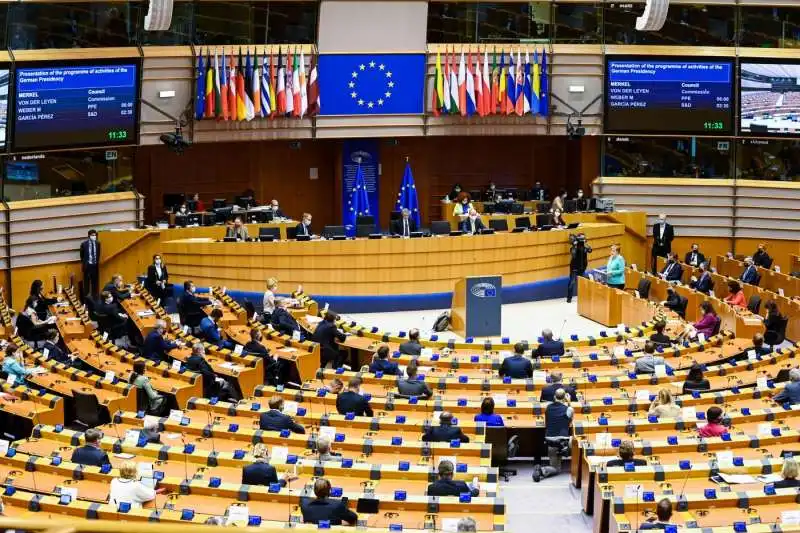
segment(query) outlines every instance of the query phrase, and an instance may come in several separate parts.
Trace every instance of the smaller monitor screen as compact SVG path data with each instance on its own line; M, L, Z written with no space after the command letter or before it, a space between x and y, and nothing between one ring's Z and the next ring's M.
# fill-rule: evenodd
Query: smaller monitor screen
M760 136L800 135L800 62L758 62L742 60L740 67L740 134Z
M8 105L9 83L9 69L5 67L0 67L0 148L5 148L7 140L8 124Z
M33 183L38 182L39 176L39 171L37 163L33 162L17 161L9 161L6 165L6 177L9 181Z

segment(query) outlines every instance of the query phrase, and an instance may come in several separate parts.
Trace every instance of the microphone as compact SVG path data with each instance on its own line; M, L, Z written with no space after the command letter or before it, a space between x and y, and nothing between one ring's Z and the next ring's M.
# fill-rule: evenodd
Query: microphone
M561 340L562 340L562 336L564 328L567 322L567 318L565 318L562 324L561 328L559 332L558 339Z
M636 520L635 525L634 532L638 532L639 530L640 512L639 507L641 488L642 488L639 483L636 487L636 493L635 512Z
M188 457L184 449L182 456L183 454L184 464L185 480L187 484L189 483L188 472ZM185 448L185 447L187 443L185 437L185 433L181 433L181 441Z
M212 446L212 453L216 454L214 434L214 422L211 411L207 409L206 411L209 429L209 434Z

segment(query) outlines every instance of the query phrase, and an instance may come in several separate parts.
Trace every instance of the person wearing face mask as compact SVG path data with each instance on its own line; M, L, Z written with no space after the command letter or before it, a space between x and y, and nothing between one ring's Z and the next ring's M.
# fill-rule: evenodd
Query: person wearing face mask
M225 238L235 238L237 242L243 242L249 240L249 236L247 228L244 225L241 217L236 217L234 221L234 225L228 228L226 232Z
M298 236L306 236L313 237L313 231L311 225L312 219L312 215L308 213L303 213L301 221L295 228L296 234Z
M696 290L705 294L709 294L713 286L713 281L707 265L705 262L701 262L698 267L699 269L699 277L693 277L689 287Z
M176 213L177 216L185 216L189 214L190 212L186 203L182 203L179 207Z
M496 188L496 184L491 180L484 194L485 201L490 202L495 202L502 199L502 196Z
M476 234L482 231L485 227L480 217L475 209L470 209L468 216L461 222L460 227L461 231L467 234Z
M769 269L771 266L773 261L766 251L766 245L761 242L758 246L756 253L752 256L754 265Z
M104 289L104 291L110 292L114 298L114 302L119 303L131 297L131 291L125 283L121 274L114 274L111 281ZM119 310L122 310L121 306Z
M567 194L566 189L561 189L558 196L555 197L551 205L550 213L552 213L557 210L563 213L565 208L564 205L564 201L566 200Z
M148 267L147 276L145 283L145 287L151 294L155 298L161 300L162 304L173 294L173 286L168 283L169 277L167 268L160 254L153 255L153 263Z
M454 216L464 217L468 216L470 211L474 208L470 198L469 194L465 192L461 192L458 197L454 206L453 213Z
M653 243L651 253L651 271L654 275L657 271L657 257L667 257L671 250L671 245L675 236L673 226L667 222L666 214L659 214L658 222L653 225L652 233Z
M128 317L125 313L121 313L119 305L115 300L113 294L108 291L102 291L100 300L95 307L95 312L99 317L103 317L107 319L106 327L106 331L111 339L117 339L127 335L127 323Z
M582 211L588 211L589 205L589 200L585 197L583 189L578 189L575 198L577 211L581 212Z
M270 209L274 218L282 218L285 216L284 215L280 209L277 199L272 199L271 203L270 204Z
M186 320L186 324L194 326L199 325L200 320L206 316L204 308L208 305L212 303L210 299L206 298L202 298L196 295L196 286L191 280L184 282L184 293L180 299L182 312Z
M557 228L562 228L567 226L567 225L563 218L561 210L555 209L551 216L551 225Z
M661 278L669 282L676 281L680 282L682 277L683 272L675 254L670 253L667 257L668 257L667 263L660 275Z
M690 251L686 254L684 262L694 267L698 267L705 262L705 256L699 250L699 246L697 243L693 243Z
M451 202L455 202L461 193L462 189L461 184L457 183L453 185L453 186L450 192L446 195L445 199Z
M96 299L99 292L99 262L101 255L101 245L97 238L97 232L94 228L88 231L88 239L82 242L80 246L80 258L82 266L83 276L83 290L84 294Z

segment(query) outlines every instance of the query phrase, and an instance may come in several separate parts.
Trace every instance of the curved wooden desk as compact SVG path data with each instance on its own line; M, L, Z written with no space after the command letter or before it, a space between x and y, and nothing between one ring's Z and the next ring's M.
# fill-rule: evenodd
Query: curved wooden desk
M163 249L173 282L191 279L199 286L226 286L245 291L264 291L268 277L277 277L286 288L302 284L307 293L326 295L394 295L451 292L456 281L466 276L483 275L502 275L505 287L568 275L570 231L557 230L548 232L502 233L494 235L397 239L295 242L232 243L185 239L163 243ZM624 224L602 223L587 223L580 226L595 251L590 256L590 267L606 263L610 245L621 240L625 230Z

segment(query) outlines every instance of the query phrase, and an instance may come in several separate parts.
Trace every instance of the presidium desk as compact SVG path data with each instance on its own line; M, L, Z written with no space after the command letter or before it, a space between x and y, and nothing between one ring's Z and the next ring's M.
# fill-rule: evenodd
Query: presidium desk
M582 223L579 229L484 235L447 236L406 239L388 238L378 239L254 242L219 242L209 239L180 239L161 243L172 281L176 283L191 279L199 286L222 286L242 291L264 292L267 278L277 277L281 292L292 290L301 283L305 292L318 296L346 296L365 295L382 296L452 292L456 282L467 276L502 275L504 288L512 286L567 276L569 272L569 233L583 231L594 251L590 256L590 267L606 265L610 245L622 240L627 229L622 223Z

